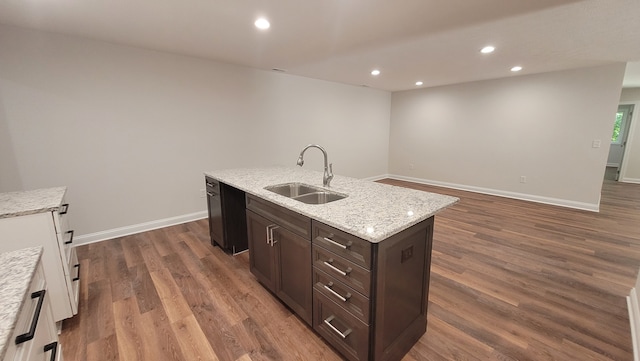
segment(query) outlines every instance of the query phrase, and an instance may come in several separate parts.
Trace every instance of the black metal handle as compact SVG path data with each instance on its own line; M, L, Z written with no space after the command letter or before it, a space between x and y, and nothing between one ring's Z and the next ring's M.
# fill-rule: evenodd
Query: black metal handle
M37 326L38 321L41 311L45 296L46 290L42 290L40 291L34 292L30 295L32 299L39 298L29 331L27 333L23 334L17 336L15 341L16 345L23 343L30 340L34 337Z
M50 357L50 361L55 361L56 357L58 342L53 342L44 346L44 351L45 353L49 351L51 351Z
M77 277L73 278L72 281L76 281L80 280L80 264L77 264L73 267L78 269L77 273Z
M67 213L68 211L69 205L68 203L61 205L61 208L64 208L64 210L62 210L58 213L61 215L63 215Z
M70 234L70 236L69 240L64 243L66 244L71 244L73 240L74 232L74 230L71 230L66 232L68 234Z

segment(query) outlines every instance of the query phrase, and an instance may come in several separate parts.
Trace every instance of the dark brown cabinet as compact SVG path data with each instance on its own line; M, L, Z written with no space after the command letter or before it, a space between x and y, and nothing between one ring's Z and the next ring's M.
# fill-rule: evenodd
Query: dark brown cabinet
M250 263L250 270L263 285L271 291L275 291L276 275L275 248L270 243L268 239L268 234L267 229L274 223L250 211L246 213L248 229L248 240Z
M395 361L401 359L426 331L428 298L434 217L429 218L377 243L373 243L258 197L241 192L235 199L242 199L245 204L243 209L248 239L250 269L259 281L306 322L344 357L352 361ZM226 184L216 182L219 190L223 240L228 234ZM216 237L217 205L209 204L212 240Z
M234 254L247 250L247 228L245 212L245 194L244 192L226 184L217 181L209 177L205 177L208 209L210 235L212 244L220 247L226 251Z
M433 226L432 217L378 243L372 243L313 220L312 239L314 283L314 309L313 328L349 360L400 360L426 331L428 294Z
M263 285L273 292L299 316L310 325L312 320L312 295L311 240L300 235L300 233L309 235L311 220L305 217L273 204L267 204L248 195L247 200L248 207L247 218L249 244L250 270ZM296 231L291 231L287 226L296 225Z

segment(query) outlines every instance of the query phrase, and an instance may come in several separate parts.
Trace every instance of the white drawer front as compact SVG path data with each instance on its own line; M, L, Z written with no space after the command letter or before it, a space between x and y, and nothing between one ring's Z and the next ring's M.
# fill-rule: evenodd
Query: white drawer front
M65 276L67 284L67 289L69 296L72 311L74 316L78 311L79 290L80 278L80 263L78 260L76 250L75 248L70 248L70 253L68 262L66 264Z

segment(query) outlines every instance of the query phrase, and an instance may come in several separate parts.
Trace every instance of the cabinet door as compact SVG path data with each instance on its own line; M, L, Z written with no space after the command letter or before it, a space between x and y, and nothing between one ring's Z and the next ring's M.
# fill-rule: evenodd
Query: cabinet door
M216 243L220 246L224 248L225 247L223 235L223 225L222 210L220 194L207 189L207 199L209 215L209 227L212 244Z
M276 271L276 294L282 300L304 320L311 326L312 320L312 276L311 253L311 242L299 236L284 228L281 227L274 230L274 235L276 255L276 262L279 266Z
M275 250L271 244L267 243L267 226L275 226L272 222L263 217L256 214L251 211L247 211L246 215L247 219L248 243L249 248L250 270L263 285L272 291L275 291L276 275Z

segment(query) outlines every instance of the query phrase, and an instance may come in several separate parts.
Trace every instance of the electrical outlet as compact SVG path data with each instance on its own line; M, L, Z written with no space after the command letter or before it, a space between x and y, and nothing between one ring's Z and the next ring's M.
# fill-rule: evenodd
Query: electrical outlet
M526 183L526 176L520 176L520 183Z
M410 170L414 170L415 167L413 163L409 163L409 168Z
M205 198L206 196L206 190L204 189L200 189L200 198Z
M593 140L592 145L593 148L600 148L601 146L601 140Z

